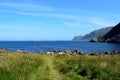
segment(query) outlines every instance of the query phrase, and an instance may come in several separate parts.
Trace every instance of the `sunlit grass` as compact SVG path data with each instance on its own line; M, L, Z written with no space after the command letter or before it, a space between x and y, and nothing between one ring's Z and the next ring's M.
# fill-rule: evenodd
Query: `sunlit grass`
M62 55L56 55L50 56L46 54L25 53L9 52L1 52L0 55L0 80L120 80L120 55L100 55L96 56L84 55L71 56L66 54Z

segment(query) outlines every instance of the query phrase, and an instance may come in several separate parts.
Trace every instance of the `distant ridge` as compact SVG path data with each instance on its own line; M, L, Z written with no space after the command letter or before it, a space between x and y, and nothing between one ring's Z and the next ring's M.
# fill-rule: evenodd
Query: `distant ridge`
M83 40L92 40L90 39L95 38L103 36L110 31L113 27L105 27L107 28L103 28L96 30L93 31L88 34L87 34L84 36L75 36L72 40L76 41Z

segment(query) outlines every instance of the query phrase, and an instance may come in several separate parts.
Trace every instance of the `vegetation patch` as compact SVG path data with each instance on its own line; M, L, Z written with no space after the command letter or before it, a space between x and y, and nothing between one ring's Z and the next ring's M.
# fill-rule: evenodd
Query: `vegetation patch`
M79 55L73 56L65 54L61 55L58 55L58 54L50 56L45 54L26 53L7 52L2 53L1 51L0 56L0 80L112 80L119 80L120 78L120 67L119 69L120 63L120 55L97 55L99 56L93 55L94 56L86 55Z

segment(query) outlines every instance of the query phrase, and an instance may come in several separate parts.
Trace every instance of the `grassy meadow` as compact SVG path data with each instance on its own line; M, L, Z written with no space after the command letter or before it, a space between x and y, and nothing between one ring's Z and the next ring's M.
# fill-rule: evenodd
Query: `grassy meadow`
M117 55L92 55L94 56L86 55L81 55L71 56L67 54L59 55L55 54L57 55L50 56L46 54L27 53L8 52L0 52L0 80L120 80L120 55L116 54Z

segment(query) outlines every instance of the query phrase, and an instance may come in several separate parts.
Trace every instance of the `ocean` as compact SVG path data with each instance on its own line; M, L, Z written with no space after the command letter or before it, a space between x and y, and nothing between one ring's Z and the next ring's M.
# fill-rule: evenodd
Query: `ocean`
M94 52L99 53L108 51L112 51L116 50L120 51L120 44L106 43L94 43L86 41L0 41L0 48L6 48L4 49L14 51L18 50L22 50L28 52L34 52L38 53L45 52L49 52L55 50L79 50L86 53L92 53Z

